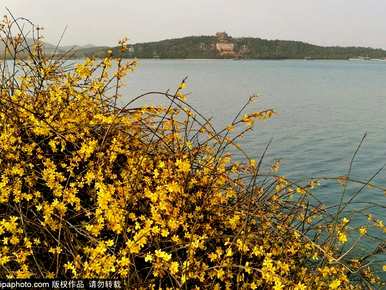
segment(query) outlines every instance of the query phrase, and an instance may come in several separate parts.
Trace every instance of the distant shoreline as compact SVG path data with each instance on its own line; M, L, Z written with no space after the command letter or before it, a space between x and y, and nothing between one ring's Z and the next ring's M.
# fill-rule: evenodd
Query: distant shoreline
M211 60L218 61L222 61L226 60L231 61L286 61L290 60L305 61L337 61L362 62L364 63L369 62L385 62L386 64L386 59L380 59L374 58L370 59L338 58L311 58L313 59L305 58L239 58L241 59L233 58L180 58L168 57L162 58L140 57L123 57L123 59L127 59L150 60L161 60L159 61L168 60L173 60L200 61L206 61ZM102 59L105 57L101 56L83 56L66 58L62 58L61 55L57 55L57 58L61 58L64 60L78 60L87 58ZM13 60L13 58L9 57L5 60ZM19 57L16 59L26 59L23 57ZM1 59L4 59L4 56L0 56Z
M147 59L224 59L247 60L361 60L365 61L370 59L382 61L386 59L386 50L377 48L359 47L320 46L298 41L276 40L271 40L247 37L235 38L224 32L220 32L215 35L197 36L190 36L181 38L169 39L153 42L130 44L123 51L121 47L98 46L92 47L75 47L68 49L65 47L57 47L51 44L44 43L44 51L49 55L55 54L65 59L76 59L88 57L103 58L107 56L111 53L113 57Z

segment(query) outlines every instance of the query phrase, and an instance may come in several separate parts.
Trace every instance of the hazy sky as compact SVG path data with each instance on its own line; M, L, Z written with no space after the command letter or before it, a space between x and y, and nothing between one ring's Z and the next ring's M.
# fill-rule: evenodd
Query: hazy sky
M234 36L248 36L275 39L299 40L322 45L347 45L366 46L386 48L386 0L222 0L83 0L0 0L0 8L3 15L7 6L15 15L26 17L45 28L46 39L53 43L57 41L65 26L69 26L62 44L79 44L114 45L122 36L127 36L131 43L165 39L193 35L211 35L218 31L225 31Z

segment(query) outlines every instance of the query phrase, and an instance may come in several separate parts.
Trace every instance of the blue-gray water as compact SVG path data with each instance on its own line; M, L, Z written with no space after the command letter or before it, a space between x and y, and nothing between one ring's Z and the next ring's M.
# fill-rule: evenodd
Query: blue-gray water
M281 159L282 167L280 173L296 179L306 176L339 176L347 174L350 160L363 135L367 132L367 137L353 164L352 177L356 179L365 180L369 178L386 163L386 62L374 61L304 61L300 60L274 61L192 60L140 60L138 69L127 78L122 103L142 93L150 91L174 91L183 77L188 76L188 87L185 91L190 93L188 101L208 117L212 117L216 126L220 128L229 124L250 95L255 94L261 96L249 107L250 111L273 107L279 114L267 122L256 122L254 131L250 133L240 142L249 154L258 158L269 140L274 138L265 162L268 169L273 159ZM384 192L365 189L358 197L351 209L367 214L367 205L360 202L371 202L385 206ZM328 204L335 204L340 199L341 186L335 181L323 181L322 186L315 194ZM386 187L386 169L373 180L379 184ZM358 185L350 185L347 198L361 187ZM373 210L381 219L385 220L385 212L380 209ZM356 224L361 223L365 220L354 216L353 219L357 218ZM151 104L153 99L147 99L146 103Z

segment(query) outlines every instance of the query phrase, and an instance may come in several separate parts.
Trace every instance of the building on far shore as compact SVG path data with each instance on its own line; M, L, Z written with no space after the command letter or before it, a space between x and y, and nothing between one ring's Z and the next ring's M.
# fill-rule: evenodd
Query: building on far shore
M235 49L233 41L232 43L232 38L225 32L217 32L216 35L217 40L216 45L216 49L218 53L222 56L234 56L235 54L234 48Z
M216 43L216 50L221 54L233 54L234 52L234 44L232 43L218 43L220 42Z
M224 42L230 40L231 36L230 38L226 32L217 32L216 35L217 40L220 42Z

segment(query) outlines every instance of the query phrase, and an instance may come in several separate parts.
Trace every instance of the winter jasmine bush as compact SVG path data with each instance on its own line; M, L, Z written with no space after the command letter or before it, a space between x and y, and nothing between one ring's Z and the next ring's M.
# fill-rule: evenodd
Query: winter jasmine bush
M377 251L356 257L352 253L361 240L367 237L369 228L385 231L384 223L372 215L367 224L354 228L349 218L332 212L314 198L312 190L319 185L319 180L312 179L302 184L297 184L278 174L280 165L277 160L268 171L262 169L261 160L245 159L245 163L232 160L229 147L243 151L235 142L252 127L254 122L269 119L275 112L271 109L244 115L243 110L224 130L216 131L208 120L186 102L184 79L174 93L153 92L134 98L124 106L116 106L123 77L135 68L136 61L117 58L110 53L102 60L88 59L79 64L69 65L63 56L46 56L43 50L40 29L32 26L33 44L26 44L25 20L5 17L0 26L0 39L5 43L5 59L0 67L0 278L49 278L55 277L88 278L120 278L125 280L127 288L152 289L206 289L361 289L381 286L382 281L374 274L371 258L385 250L381 240ZM169 106L137 106L136 101L146 95L162 97L169 101ZM344 185L351 180L346 176L336 179ZM122 41L119 48L124 52L126 43ZM383 190L374 185L374 190Z

